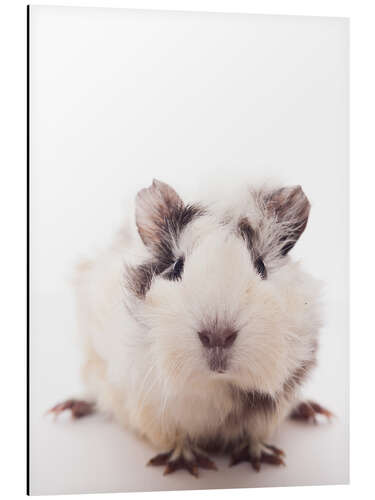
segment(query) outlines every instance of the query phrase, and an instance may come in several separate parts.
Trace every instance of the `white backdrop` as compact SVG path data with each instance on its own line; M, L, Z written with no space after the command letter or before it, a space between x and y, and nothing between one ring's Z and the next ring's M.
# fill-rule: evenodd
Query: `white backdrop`
M347 337L348 118L348 27L346 19L153 12L95 9L31 7L31 152L31 253L31 493L83 492L277 485L345 483L348 478L347 394L348 390ZM244 466L228 470L222 461L219 474L205 473L199 481L179 473L169 478L161 478L161 471L143 467L153 450L99 416L77 423L53 423L41 415L54 402L79 391L78 373L79 359L75 341L74 307L68 278L76 257L106 244L124 216L126 204L139 188L149 184L154 176L171 183L183 193L226 178L250 179L263 175L302 185L313 205L309 227L292 254L303 261L307 269L326 282L327 322L323 331L320 363L307 392L332 409L339 417L330 426L307 428L287 423L275 439L287 452L288 468L277 470L265 467L257 476Z

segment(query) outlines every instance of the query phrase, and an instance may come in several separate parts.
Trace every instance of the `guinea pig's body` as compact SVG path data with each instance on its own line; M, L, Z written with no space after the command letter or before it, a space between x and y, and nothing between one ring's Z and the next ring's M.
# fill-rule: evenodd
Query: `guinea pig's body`
M99 409L109 412L122 424L145 437L161 452L149 463L167 465L166 473L182 467L197 475L197 467L215 468L203 451L213 446L232 451L232 464L247 459L258 470L261 461L280 465L282 452L268 443L274 430L293 410L296 417L308 418L317 413L330 414L317 404L299 404L299 389L316 361L318 331L320 326L318 283L287 255L307 225L310 204L300 187L269 190L248 189L245 197L226 209L200 204L186 205L171 187L156 180L152 186L139 192L136 199L136 225L124 227L110 248L92 261L82 262L77 269L76 282L79 324L84 341L85 358L83 376L89 392Z

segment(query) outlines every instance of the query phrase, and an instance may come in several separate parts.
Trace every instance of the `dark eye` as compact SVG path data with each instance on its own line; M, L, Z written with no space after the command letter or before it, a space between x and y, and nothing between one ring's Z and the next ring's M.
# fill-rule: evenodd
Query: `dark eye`
M254 265L257 272L263 280L267 278L267 271L265 267L264 263L261 257L258 257L255 262Z
M184 265L184 257L179 257L174 264L173 269L167 274L167 278L171 280L176 280L180 279L183 271Z

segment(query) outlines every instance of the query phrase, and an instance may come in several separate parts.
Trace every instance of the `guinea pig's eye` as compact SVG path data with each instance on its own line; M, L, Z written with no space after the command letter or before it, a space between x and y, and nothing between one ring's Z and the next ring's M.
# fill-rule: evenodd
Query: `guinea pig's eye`
M255 262L254 265L258 274L259 274L262 279L266 279L267 277L267 271L265 267L264 263L261 257L258 257Z
M179 257L174 264L172 270L167 273L166 277L171 280L176 280L180 279L183 271L184 265L184 257Z

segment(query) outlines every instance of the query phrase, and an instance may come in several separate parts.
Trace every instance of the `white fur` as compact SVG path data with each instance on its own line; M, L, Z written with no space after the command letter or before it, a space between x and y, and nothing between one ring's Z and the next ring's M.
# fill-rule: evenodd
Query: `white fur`
M111 412L119 422L147 437L155 447L168 449L187 436L198 439L220 433L225 440L235 437L237 430L222 425L234 409L231 388L270 394L277 399L287 381L304 361L312 359L314 346L320 324L318 301L319 289L317 282L288 257L277 258L277 247L272 248L265 261L269 277L264 281L257 275L244 240L235 233L235 225L240 216L247 216L254 225L265 224L261 245L268 245L274 236L271 222L264 219L257 197L248 189L246 198L240 197L237 204L224 210L214 205L206 215L194 219L184 230L175 249L176 256L185 255L184 271L181 281L169 281L160 276L155 277L144 299L136 297L127 289L124 279L124 266L143 263L150 256L137 232L135 224L123 229L111 247L93 261L80 264L76 281L79 320L86 356L83 372L87 386L101 409ZM239 333L231 351L228 369L223 375L210 371L197 332L215 318L232 325ZM255 434L254 439L265 439L288 412L293 402L291 398L281 401L277 416L245 422L239 427ZM223 226L223 217L231 222Z

